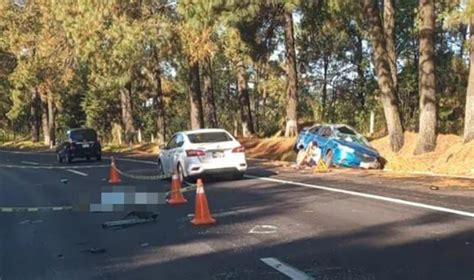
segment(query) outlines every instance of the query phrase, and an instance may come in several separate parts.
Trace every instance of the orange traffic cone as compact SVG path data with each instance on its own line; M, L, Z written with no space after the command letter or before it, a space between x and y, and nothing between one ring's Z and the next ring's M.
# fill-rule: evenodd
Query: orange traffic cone
M187 203L187 201L183 196L182 192L181 191L181 183L177 175L175 174L174 173L172 177L171 190L170 199L168 200L168 204L172 204L173 205L178 204L182 204Z
M121 182L121 180L118 173L116 169L114 157L111 157L111 165L110 169L109 178L108 182L111 184L116 184Z
M197 184L196 194L195 211L194 219L190 222L196 225L205 225L212 224L216 223L216 220L212 218L208 205L208 203L204 190L203 184L201 179L198 179Z

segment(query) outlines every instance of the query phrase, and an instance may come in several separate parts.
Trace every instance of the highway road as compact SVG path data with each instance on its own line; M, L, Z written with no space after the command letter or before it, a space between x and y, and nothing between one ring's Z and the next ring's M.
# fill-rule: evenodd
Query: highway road
M217 221L215 225L197 227L191 224L189 215L194 212L194 191L184 193L189 202L184 205L158 205L158 218L153 222L115 230L101 228L104 222L121 219L125 213L94 213L74 211L60 207L73 205L82 196L99 197L102 188L111 187L107 182L110 161L106 158L101 162L78 161L71 164L56 164L54 154L0 151L0 265L0 279L281 279L474 279L474 190L468 187L431 190L417 181L388 179L383 177L339 173L315 175L264 166L258 162L251 162L247 178L237 181L205 180L205 188L211 211ZM134 174L153 175L155 166L149 160L136 160L117 155L118 169ZM168 180L139 180L122 177L122 186L143 187L164 193L171 188ZM28 207L29 212L21 211L19 207ZM42 209L37 207L59 207Z

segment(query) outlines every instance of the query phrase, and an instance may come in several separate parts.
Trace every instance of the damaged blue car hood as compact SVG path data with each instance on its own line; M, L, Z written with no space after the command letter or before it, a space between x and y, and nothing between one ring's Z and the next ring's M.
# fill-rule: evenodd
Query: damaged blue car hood
M378 152L372 148L365 145L360 144L353 142L347 141L340 139L334 139L332 140L340 145L349 147L355 150L355 152L366 154L372 157L378 157L380 156Z

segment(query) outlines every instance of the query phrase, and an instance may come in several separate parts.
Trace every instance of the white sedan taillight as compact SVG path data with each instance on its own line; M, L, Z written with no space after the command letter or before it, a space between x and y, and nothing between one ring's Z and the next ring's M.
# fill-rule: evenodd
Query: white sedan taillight
M243 153L245 152L245 148L244 146L240 146L238 147L237 147L233 149L232 150L233 153Z
M186 150L186 153L187 157L196 157L205 156L205 152L201 150L194 150L190 149L192 150Z

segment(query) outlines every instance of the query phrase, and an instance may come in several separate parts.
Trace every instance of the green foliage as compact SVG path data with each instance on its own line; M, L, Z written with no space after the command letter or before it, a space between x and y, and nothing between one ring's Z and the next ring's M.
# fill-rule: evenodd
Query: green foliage
M13 70L0 77L0 116L0 129L28 132L31 125L32 93L39 91L43 101L48 93L53 94L58 133L69 127L86 125L97 128L102 135L110 135L113 125L122 123L119 93L126 85L131 85L134 124L141 129L146 138L157 133L156 106L145 106L157 91L157 72L161 73L160 79L165 101L167 138L177 131L189 128L189 101L187 95L188 57L200 62L211 60L214 92L219 124L230 131L240 128L235 66L243 60L247 72L251 107L258 136L267 136L277 134L285 123L286 89L287 83L283 31L283 11L290 11L294 14L299 86L299 109L301 122L325 122L346 123L368 133L371 110L377 114L377 129L384 130L383 114L377 97L378 89L372 63L372 52L358 1L333 0L327 1L262 1L186 0L175 3L170 1L75 0L53 1L44 0L30 1L23 7L6 0L0 0L0 51L10 54L15 58ZM467 20L474 10L471 2L463 6L456 0L450 0L437 3L436 58L437 91L439 98L439 131L449 133L461 133L468 73L466 33ZM418 122L418 44L417 11L419 0L400 0L395 2L396 22L395 26L398 61L398 93L399 105L405 129L416 130Z

